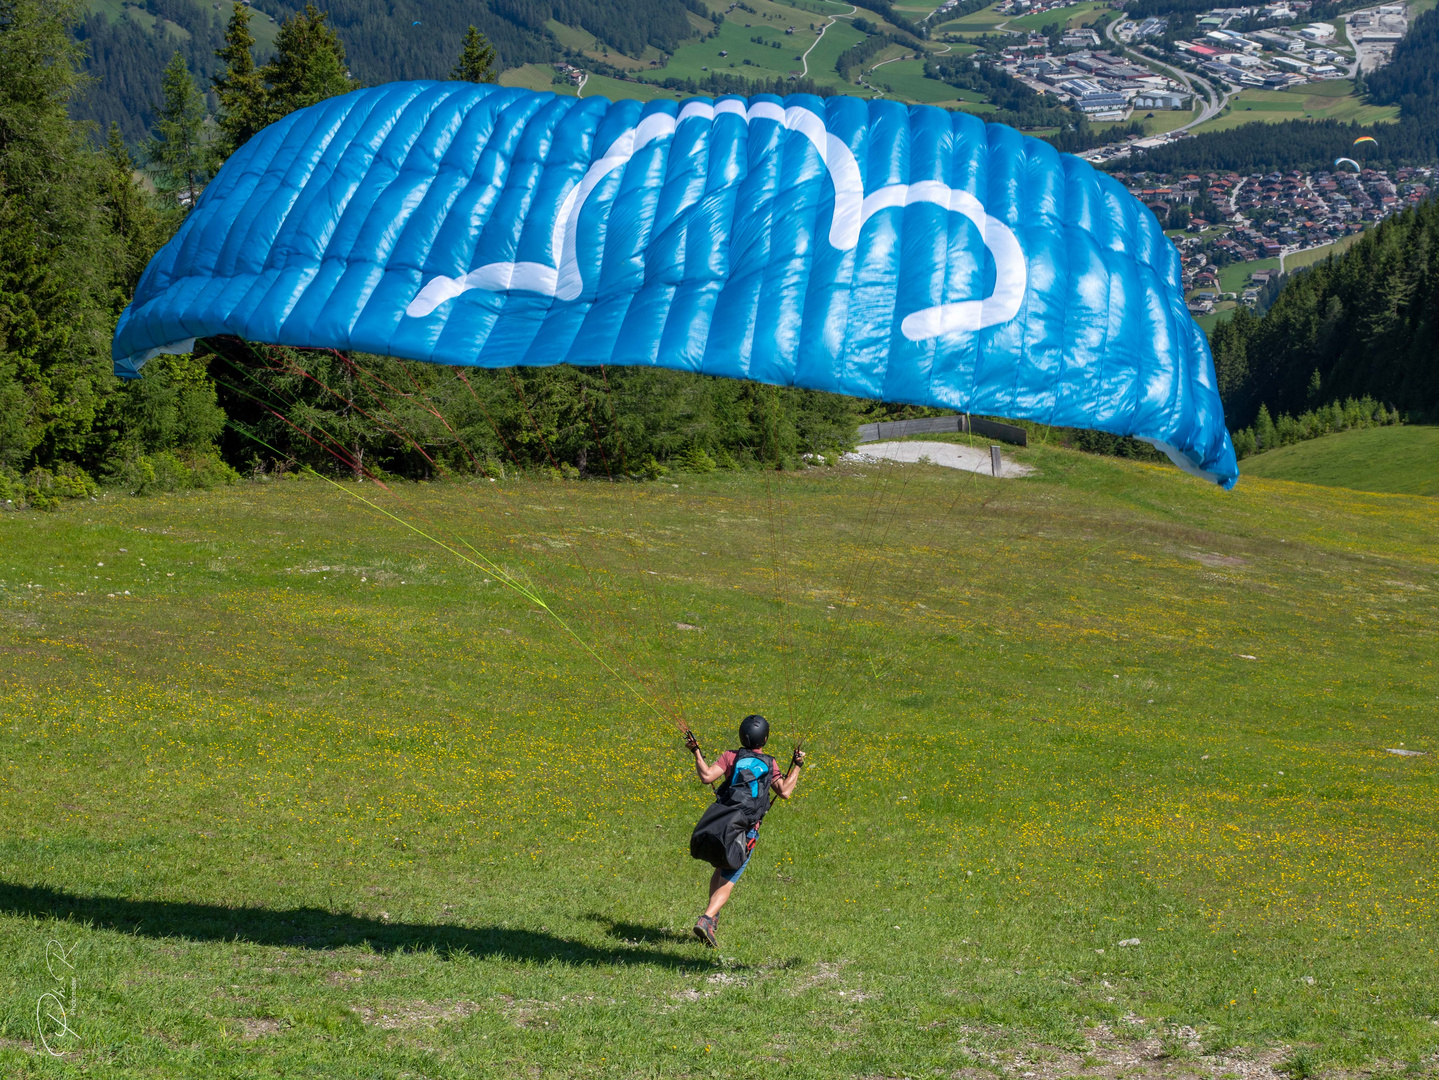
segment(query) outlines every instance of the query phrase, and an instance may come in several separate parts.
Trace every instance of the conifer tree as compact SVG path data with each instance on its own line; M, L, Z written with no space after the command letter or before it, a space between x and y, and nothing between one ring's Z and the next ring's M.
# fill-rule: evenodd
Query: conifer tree
M155 136L146 144L149 163L157 170L160 190L172 193L174 198L185 206L193 207L207 177L207 149L204 138L205 105L203 97L188 69L182 54L177 50L166 69L163 84L164 101L156 109Z
M353 88L346 63L344 48L335 31L327 25L328 13L319 11L312 3L307 3L303 12L297 13L281 25L276 41L276 56L260 70L267 89L269 105L267 120L272 122L296 110L348 91Z
M227 65L223 74L212 77L212 84L220 105L216 119L220 134L214 145L216 167L267 124L267 96L265 83L253 59L254 38L249 26L252 12L249 7L237 2L234 6L226 32L224 47L214 54Z
M493 84L498 80L495 68L496 52L484 34L480 33L473 24L469 26L459 61L450 75L454 80L485 84Z
M98 473L126 439L141 453L153 447L144 433L132 434L125 406L138 383L123 388L112 372L109 344L117 316L146 260L167 236L178 214L163 214L136 182L135 170L118 128L112 129L109 145L98 153L89 143L90 128L71 119L69 112L82 85L80 48L71 33L84 6L76 0L0 0L0 488L38 467L56 470L77 465ZM175 415L182 435L204 441L216 430L214 413L191 405Z
M1274 448L1277 444L1277 432L1267 406L1261 405L1259 409L1254 428L1254 432L1259 449L1264 450Z
M94 161L66 110L80 88L80 50L69 32L80 14L76 0L6 0L0 25L0 475L62 460L77 461L91 442L110 376L108 348L101 355L100 342L108 342L112 245L93 197Z
M166 213L155 205L156 200L136 182L137 167L126 145L119 124L112 121L101 157L109 168L101 170L100 196L103 206L109 211L111 231L123 242L117 267L116 283L128 298L148 261L178 225L179 217L174 212Z

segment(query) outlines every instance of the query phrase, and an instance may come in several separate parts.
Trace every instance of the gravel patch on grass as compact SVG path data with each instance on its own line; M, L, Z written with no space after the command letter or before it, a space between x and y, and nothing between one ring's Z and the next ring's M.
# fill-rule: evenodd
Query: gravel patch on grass
M886 460L904 463L924 463L990 475L992 471L989 447L971 447L957 444L921 441L887 441L865 444L856 451L844 455L843 460L864 463ZM1036 471L1031 467L1003 457L999 478L1007 479L1028 476Z

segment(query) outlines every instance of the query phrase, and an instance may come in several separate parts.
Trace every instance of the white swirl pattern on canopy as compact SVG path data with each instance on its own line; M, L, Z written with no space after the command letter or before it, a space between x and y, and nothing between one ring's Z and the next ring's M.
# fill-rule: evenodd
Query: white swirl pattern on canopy
M904 317L900 330L909 341L929 340L954 331L975 331L1009 321L1019 312L1028 279L1023 252L1012 230L1000 220L989 216L975 196L934 181L887 185L866 196L858 164L848 145L827 131L821 119L809 109L766 102L745 103L729 98L714 105L694 101L683 106L677 117L655 112L616 139L602 158L591 165L580 182L569 189L555 219L551 250L559 253L554 266L530 261L490 262L458 278L439 275L426 282L406 309L408 317L426 317L443 303L475 288L493 292L524 290L573 301L583 290L576 240L580 213L591 192L610 174L627 163L644 145L673 136L679 125L692 120L713 121L717 115L733 114L749 122L775 122L808 138L825 165L836 192L828 242L840 252L854 249L865 221L887 209L929 202L968 218L978 230L996 265L994 287L991 296L922 308Z

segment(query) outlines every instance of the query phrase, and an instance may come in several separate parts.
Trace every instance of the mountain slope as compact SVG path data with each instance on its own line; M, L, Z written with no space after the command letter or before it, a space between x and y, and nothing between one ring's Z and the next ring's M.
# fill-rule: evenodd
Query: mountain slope
M118 123L127 142L134 145L149 134L152 105L160 100L164 67L176 50L181 51L192 71L204 77L217 69L214 52L221 45L224 29L220 7L206 0L141 0L140 4L111 0L92 0L87 16L74 34L87 48L86 71L93 83L72 108L74 118L95 122L103 133L112 121ZM257 34L266 44L273 39L273 29L260 26L268 21L259 17L253 21Z
M343 40L352 75L365 86L403 79L447 78L458 57L466 29L473 24L494 44L500 68L561 59L567 51L546 22L578 27L614 52L637 57L649 50L668 54L708 23L708 9L698 0L491 0L331 0L320 5ZM132 145L147 136L165 64L178 48L194 73L204 81L220 67L215 59L231 9L229 0L90 0L90 11L75 36L89 47L86 69L94 84L72 112L78 119L94 121L103 131L113 119ZM252 24L262 59L269 52L278 24L304 5L291 0L255 0Z
M1410 425L1365 429L1339 433L1247 457L1240 466L1244 475L1375 492L1439 496L1439 427Z
M1439 202L1430 201L1383 221L1340 256L1318 264L1288 280L1262 318L1243 308L1213 330L1211 344L1227 416L1232 429L1250 425L1262 404L1274 415L1297 414L1329 402L1367 395L1414 415L1439 415Z

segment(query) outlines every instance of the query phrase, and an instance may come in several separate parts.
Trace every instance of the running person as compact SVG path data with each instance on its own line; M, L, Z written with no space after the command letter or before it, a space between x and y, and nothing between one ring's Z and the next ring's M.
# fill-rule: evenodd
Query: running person
M752 761L757 757L767 768L769 788L781 798L788 799L796 788L803 765L805 751L796 748L792 760L792 766L784 776L780 775L773 758L761 752L769 737L769 724L762 715L749 715L741 723L739 732L742 749L726 751L712 764L706 763L702 750L692 734L686 734L686 745L693 754L696 772L701 782L709 784L724 780L727 786L735 780L732 775L737 761ZM745 834L743 862L735 869L715 869L709 882L709 904L694 926L694 934L711 948L716 946L715 934L718 915L747 866L757 840L760 821L756 820ZM718 793L722 798L726 790L723 786Z

